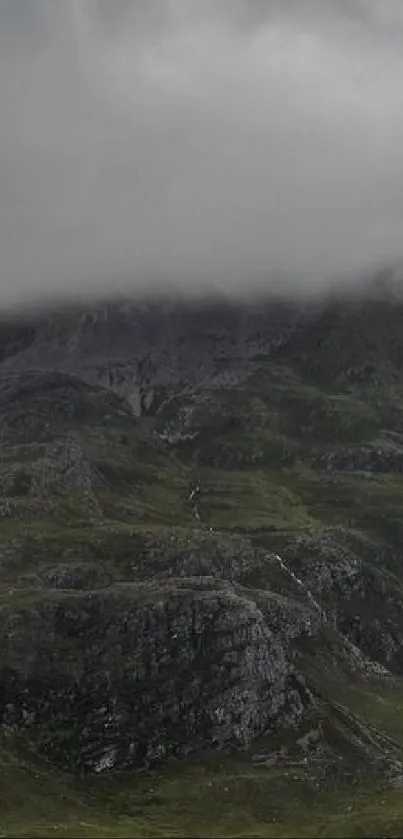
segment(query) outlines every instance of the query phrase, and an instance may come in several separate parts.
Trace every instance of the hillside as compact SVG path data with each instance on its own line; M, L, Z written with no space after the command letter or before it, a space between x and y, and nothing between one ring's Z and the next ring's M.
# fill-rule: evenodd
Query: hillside
M198 303L115 303L2 321L0 328L0 713L2 735L0 829L3 835L125 835L324 836L402 835L403 817L400 792L403 772L403 302L380 288L377 294L305 304L265 300L249 306L218 300Z

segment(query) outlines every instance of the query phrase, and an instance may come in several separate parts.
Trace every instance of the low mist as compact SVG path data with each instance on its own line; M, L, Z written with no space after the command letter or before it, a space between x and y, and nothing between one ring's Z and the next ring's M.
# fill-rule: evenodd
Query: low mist
M374 266L401 261L403 221L403 6L400 0L264 0L0 0L0 306L5 309L26 304L101 295L183 292L199 295L214 292L243 295L258 291L317 292L348 282Z

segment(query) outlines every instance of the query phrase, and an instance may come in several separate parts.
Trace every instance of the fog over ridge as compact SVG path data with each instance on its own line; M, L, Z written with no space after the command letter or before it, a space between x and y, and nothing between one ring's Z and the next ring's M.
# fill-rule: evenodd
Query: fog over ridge
M375 265L401 260L403 221L403 4L396 0L195 0L0 0L0 272L0 307L5 308L31 301L114 293L178 290L196 294L212 289L235 294L251 289L326 289L337 280Z

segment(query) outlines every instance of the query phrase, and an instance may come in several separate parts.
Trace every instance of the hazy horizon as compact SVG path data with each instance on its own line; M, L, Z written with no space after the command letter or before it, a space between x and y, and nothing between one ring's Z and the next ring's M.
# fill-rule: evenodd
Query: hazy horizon
M266 0L27 0L0 0L0 177L1 308L117 294L184 293L199 295L214 291L242 296L251 291L326 291L336 283L380 265L402 260L403 200L403 7L400 0Z

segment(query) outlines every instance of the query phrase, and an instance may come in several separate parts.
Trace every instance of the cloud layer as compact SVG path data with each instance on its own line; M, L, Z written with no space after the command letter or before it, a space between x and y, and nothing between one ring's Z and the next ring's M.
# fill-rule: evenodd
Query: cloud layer
M397 0L191 0L0 0L0 305L81 293L169 288L237 290L293 281L307 288L329 283L330 277L403 256L403 4Z

